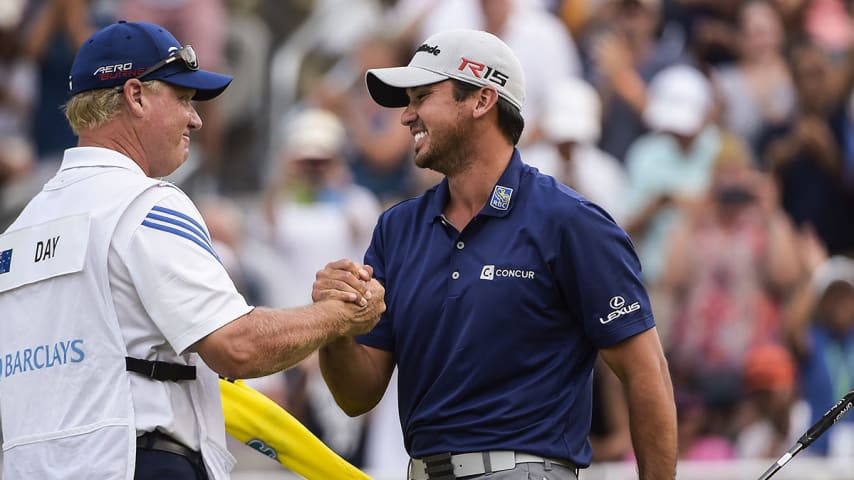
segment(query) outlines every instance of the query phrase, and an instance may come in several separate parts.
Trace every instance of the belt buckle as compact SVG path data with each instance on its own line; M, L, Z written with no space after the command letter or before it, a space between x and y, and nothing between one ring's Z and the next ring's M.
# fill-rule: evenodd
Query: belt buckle
M456 480L456 476L454 474L454 466L451 460L452 456L450 452L427 456L422 459L425 465L425 470L428 480Z

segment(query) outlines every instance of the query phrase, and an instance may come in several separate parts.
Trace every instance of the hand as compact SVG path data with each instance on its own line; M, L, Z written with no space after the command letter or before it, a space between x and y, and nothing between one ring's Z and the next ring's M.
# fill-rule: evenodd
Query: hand
M321 270L317 272L315 281L312 290L312 298L314 302L332 299L355 304L362 307L367 307L373 291L367 287L372 278L373 272L371 266L363 266L349 259L342 259L328 264Z
M777 185L771 177L765 174L755 171L753 176L752 174L753 189L757 196L759 206L762 213L766 218L771 218L779 213L781 209L779 190Z
M604 33L593 43L592 53L594 64L602 74L604 76L613 82L615 78L632 68L632 60L630 51L628 46L623 38L617 34L613 33Z
M834 143L833 135L828 125L823 119L810 115L805 115L797 121L795 129L796 134L804 147L808 149L822 151L832 147Z
M368 303L364 306L355 305L352 303L345 303L347 315L343 331L341 333L342 336L352 336L364 334L370 332L378 322L382 314L387 309L384 301L385 289L376 279L371 279L367 284L367 291L365 295Z
M799 229L797 239L800 252L801 251L804 264L808 272L812 273L829 258L827 249L818 236L813 226L809 224L806 224Z

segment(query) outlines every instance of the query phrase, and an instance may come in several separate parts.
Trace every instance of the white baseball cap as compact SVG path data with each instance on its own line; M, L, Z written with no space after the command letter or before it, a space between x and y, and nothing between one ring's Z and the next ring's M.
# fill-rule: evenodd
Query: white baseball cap
M544 135L549 141L557 143L568 142L577 142L583 144L594 144L599 140L601 133L601 102L598 94L592 86L584 80L572 77L568 77L548 87L547 104L544 109L542 125Z
M346 137L346 131L340 119L334 114L325 110L312 108L301 112L287 123L281 131L286 143L285 147L286 151L293 159L306 158L313 158L334 159L340 156Z
M408 66L372 69L366 72L366 83L371 96L378 104L388 107L403 107L408 105L407 88L432 84L451 78L474 85L495 87L499 95L521 111L525 95L525 82L521 64L513 52L501 39L485 31L473 30L449 30L432 35L417 49Z
M699 132L708 118L713 105L713 99L711 87L707 79L695 68L685 65L676 65L664 69L653 77L648 88L648 102L643 115L645 121L652 129L686 135L692 135Z
M833 284L839 282L848 284L850 287L854 287L854 261L850 258L840 255L836 255L829 258L819 266L813 274L812 279L813 286L817 295L822 295Z

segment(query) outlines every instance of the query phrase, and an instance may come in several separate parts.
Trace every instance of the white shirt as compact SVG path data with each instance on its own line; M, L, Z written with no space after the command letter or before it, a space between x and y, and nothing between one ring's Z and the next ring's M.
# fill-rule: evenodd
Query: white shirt
M238 292L211 248L208 233L200 214L187 196L174 188L158 187L145 192L131 204L118 224L109 252L109 278L118 319L130 356L145 359L184 363L178 356L188 357L187 349L202 338L252 309ZM193 449L199 449L199 438L187 382L152 382L137 375L131 375L131 385L138 432L150 431L157 427ZM143 173L135 163L121 157L131 168ZM198 357L198 368L207 368Z
M191 447L200 449L211 479L226 479L235 459L225 449L225 431L217 377L189 347L209 333L251 310L228 278L210 246L207 230L189 199L171 184L148 178L132 160L112 150L93 147L67 149L59 172L28 205L0 240L7 258L0 281L0 308L12 320L3 324L0 349L15 362L4 362L3 394L4 448L7 458L3 473L10 478L55 477L79 478L86 470L107 478L133 478L136 434L158 427ZM124 357L129 354L144 359L196 365L197 377L195 381L161 382L125 370Z

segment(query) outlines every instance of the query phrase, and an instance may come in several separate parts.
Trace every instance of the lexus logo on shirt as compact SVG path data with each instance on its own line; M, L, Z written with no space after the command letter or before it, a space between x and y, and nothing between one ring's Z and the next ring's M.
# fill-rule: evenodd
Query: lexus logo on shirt
M622 316L640 309L640 302L635 302L627 306L625 300L622 296L613 296L609 302L609 307L613 310L604 318L600 317L600 323L604 325Z

